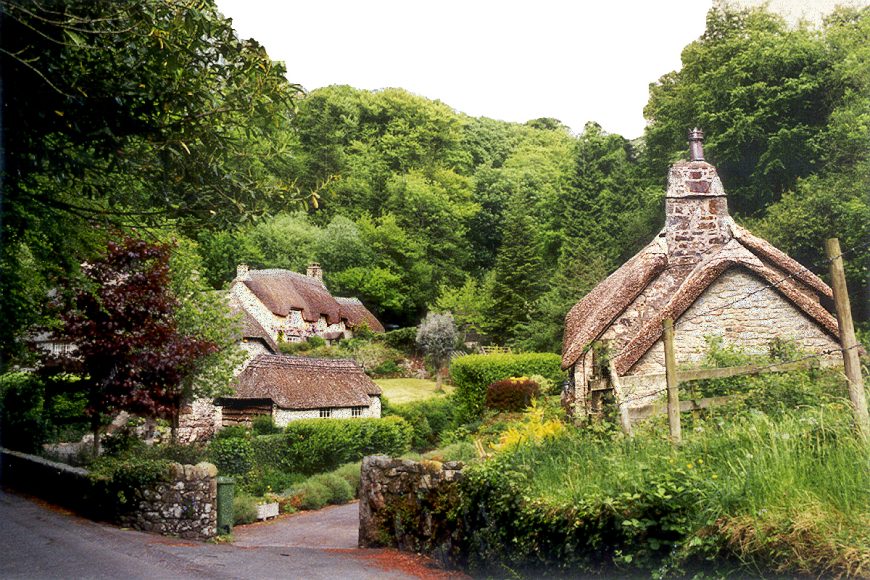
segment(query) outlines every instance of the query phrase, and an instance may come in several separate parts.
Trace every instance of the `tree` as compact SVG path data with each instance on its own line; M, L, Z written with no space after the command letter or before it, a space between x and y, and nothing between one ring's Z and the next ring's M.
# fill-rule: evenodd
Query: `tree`
M63 361L68 369L77 371L81 378L80 385L87 394L87 409L94 438L94 453L99 453L100 429L105 415L120 409L145 416L168 418L175 426L181 406L192 389L192 377L207 358L220 350L215 342L180 332L178 316L180 304L171 289L170 266L171 246L128 238L119 243L110 242L105 257L83 266L85 281L72 292L70 304L60 315L63 326L57 333L58 340L69 343L74 349L69 357Z
M650 98L644 113L649 122L644 134L651 176L663 176L674 159L685 155L687 130L698 125L706 132L705 153L716 165L728 188L730 205L737 214L755 215L795 185L797 179L818 170L820 161L819 138L845 86L834 75L832 55L821 32L805 27L789 29L783 19L761 8L739 10L719 4L709 11L704 35L683 50L681 69L664 76L650 86Z
M416 340L418 348L431 360L436 369L436 390L440 391L442 387L442 372L456 344L457 333L453 317L449 312L439 314L430 312L419 325L417 331Z
M292 178L295 159L286 152L294 144L288 118L301 88L286 81L284 66L273 63L259 43L239 40L229 21L219 14L213 1L195 2L142 1L121 3L62 0L41 3L0 0L0 65L4 78L0 100L9 114L2 115L5 156L0 232L0 268L5 288L0 298L0 368L22 349L14 337L41 319L41 288L32 286L36 278L44 279L43 290L76 271L80 263L96 255L111 228L175 226L190 232L249 219L301 198Z

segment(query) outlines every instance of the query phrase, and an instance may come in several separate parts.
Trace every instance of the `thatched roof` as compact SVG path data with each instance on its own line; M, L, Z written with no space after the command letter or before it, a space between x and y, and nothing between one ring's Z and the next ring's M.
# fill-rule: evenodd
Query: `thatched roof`
M662 334L662 321L666 318L678 319L717 278L730 268L741 267L757 275L835 338L839 334L836 320L819 302L819 296L832 297L832 291L824 282L797 262L764 240L753 235L726 216L725 220L731 240L691 266L671 263L663 234L596 287L571 309L567 316L563 350L562 367L567 369L616 321L646 288L667 274L672 278L667 284L672 291L658 293L644 308L642 320L623 336L614 362L617 373L626 373L656 342Z
M227 399L270 399L280 408L296 410L361 406L370 406L370 396L379 396L383 392L363 371L355 361L344 359L323 359L277 355L258 355L236 379L235 394Z
M341 310L341 318L345 320L348 327L352 329L363 323L367 324L370 330L381 333L385 331L384 327L376 317L356 298L336 297L336 301L340 304Z
M243 307L237 298L232 297L230 300L230 310L235 314L240 316L240 321L241 339L247 339L260 340L273 352L278 352L279 348L276 342L256 319Z
M250 270L241 280L273 314L286 317L293 310L301 310L303 319L308 322L317 322L322 315L330 325L340 322L340 306L319 279L283 269Z

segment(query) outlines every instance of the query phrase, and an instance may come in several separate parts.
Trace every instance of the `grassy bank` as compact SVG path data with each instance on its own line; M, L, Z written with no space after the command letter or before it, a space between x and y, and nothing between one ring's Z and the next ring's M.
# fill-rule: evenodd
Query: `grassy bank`
M667 443L665 425L650 424L632 440L616 435L571 430L540 443L520 445L471 470L465 500L469 511L470 567L497 569L599 572L603 570L675 575L701 570L798 574L867 576L870 572L870 447L859 442L852 433L849 409L842 403L836 402L771 416L748 411L726 420L699 421L678 449Z
M387 379L375 379L375 383L381 387L390 403L399 404L425 400L438 397L442 397L453 391L453 387L444 385L442 393L437 391L435 381L422 379L408 378L389 378Z

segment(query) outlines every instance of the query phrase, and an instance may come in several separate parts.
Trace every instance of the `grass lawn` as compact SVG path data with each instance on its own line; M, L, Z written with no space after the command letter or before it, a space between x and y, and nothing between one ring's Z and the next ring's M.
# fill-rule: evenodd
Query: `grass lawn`
M375 383L381 387L387 399L392 403L404 403L428 399L442 396L453 391L453 387L445 385L443 387L444 393L437 393L435 389L435 381L429 380L410 378L396 378L392 379L375 379Z

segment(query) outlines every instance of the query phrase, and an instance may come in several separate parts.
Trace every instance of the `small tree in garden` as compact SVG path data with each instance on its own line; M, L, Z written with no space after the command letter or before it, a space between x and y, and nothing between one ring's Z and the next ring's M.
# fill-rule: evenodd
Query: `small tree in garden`
M105 258L83 265L84 283L73 290L70 304L60 315L63 326L57 337L74 346L74 351L63 361L68 369L81 375L80 385L87 395L87 411L94 436L94 453L99 453L99 436L104 416L114 411L124 410L145 416L167 418L177 425L178 414L193 385L191 378L202 362L219 349L215 342L180 332L176 315L180 303L172 292L169 262L172 249L171 244L153 244L140 240L129 238L119 243L109 243Z
M430 358L436 369L436 386L439 391L442 386L442 372L456 343L457 337L457 331L452 314L448 312L443 314L429 313L418 327L416 341L419 349Z

